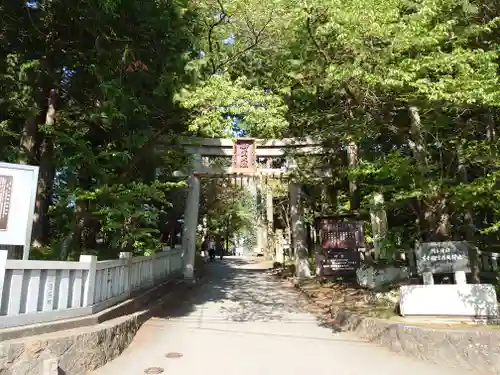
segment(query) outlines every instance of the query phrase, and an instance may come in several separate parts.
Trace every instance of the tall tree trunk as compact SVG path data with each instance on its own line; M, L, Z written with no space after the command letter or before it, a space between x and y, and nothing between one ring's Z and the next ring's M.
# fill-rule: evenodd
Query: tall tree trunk
M350 178L349 181L350 203L350 208L353 212L359 210L360 206L360 194L358 184L355 178ZM356 142L349 142L347 149L348 165L349 169L355 168L358 163L358 148Z
M84 253L90 254L96 251L97 245L97 235L99 228L98 222L92 213L92 202L86 202L84 214L82 218L80 230L80 237L82 246Z
M87 252L87 247L85 241L88 226L89 226L87 201L79 199L75 203L75 220L73 228L73 241L71 254L71 258L74 260L78 259L80 255Z
M52 199L53 189L55 174L54 147L51 134L44 134L40 144L40 152L39 157L40 161L39 168L39 175L33 227L32 238L32 246L37 247L47 246L49 242L49 219L48 214ZM54 126L56 113L56 90L50 89L47 99L47 109L45 115L45 124L48 126Z
M37 116L38 115L34 114L27 119L23 126L21 134L20 145L20 152L18 160L19 164L31 164L35 162L37 151L36 145L37 127Z
M424 200L424 223L427 231L423 237L425 241L444 241L449 240L450 224L449 216L447 210L447 198L442 195L435 197L431 200Z
M420 230L420 236L423 240L438 241L442 241L449 238L449 230L450 224L447 209L447 199L442 194L434 197L420 201L418 205L418 222ZM426 180L429 167L428 163L429 157L423 132L419 109L415 106L409 106L408 110L410 121L410 136L408 144L417 163L417 167L420 174L421 183L424 184Z
M226 255L230 254L229 253L229 246L230 236L229 225L230 225L228 222L228 227L225 233L225 240L224 238L225 243L225 247ZM224 254L224 249L222 249L222 254Z
M96 249L97 243L98 222L92 213L92 203L84 199L78 199L75 208L75 239L77 242L75 256L84 253L89 253ZM84 166L80 170L78 180L78 185L83 189L90 189L92 185L92 180L90 176L90 172Z
M40 89L35 95L36 101L40 110L39 114L38 123L44 122L46 128L51 128L55 125L56 119L56 109L57 93L55 88L58 83L59 78L57 72L57 59L56 54L59 49L56 45L57 35L61 29L56 21L55 14L55 10L49 1L45 10L47 15L46 22L46 30L50 30L45 36L45 51L44 56L41 60L36 84ZM38 131L40 139L37 141L39 165L39 176L37 190L34 219L32 231L32 247L40 247L48 245L50 240L49 227L49 210L52 200L55 173L54 146L52 136L49 131L41 135Z
M466 205L464 213L465 239L469 242L470 246L469 251L469 258L471 270L472 283L480 283L480 272L478 262L478 255L477 250L475 244L474 225L473 220L473 214L470 205ZM467 184L468 182L467 169L465 163L463 152L463 146L461 146L458 151L458 170L462 183Z
M488 109L487 113L486 128L486 134L487 138L490 142L490 145L494 145L492 144L496 141L495 110L493 109Z
M417 167L419 171L421 180L424 180L428 167L425 143L422 133L422 128L419 110L416 106L410 106L408 110L410 121L410 134L408 144L417 163ZM426 220L427 222L423 201L419 200L416 208L418 212L417 219L417 226L420 231L420 238L423 239L427 230Z
M496 134L496 113L495 109L489 108L486 113L486 137L489 143L490 149L490 155L494 161L497 157L497 152L496 143L497 139ZM487 222L494 222L494 211L490 207L487 211ZM489 173L489 170L487 170L483 173ZM498 166L490 166L495 168Z

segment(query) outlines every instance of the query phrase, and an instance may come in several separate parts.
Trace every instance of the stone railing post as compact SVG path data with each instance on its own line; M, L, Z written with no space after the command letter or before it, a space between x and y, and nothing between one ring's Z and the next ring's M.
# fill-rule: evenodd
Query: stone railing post
M168 253L167 260L167 274L169 278L172 271L172 254L176 248L177 250L178 248L176 244L173 249L171 247L170 250ZM184 265L185 264L181 263L182 269L184 269ZM181 255L182 257L182 254Z
M156 252L153 252L151 256L151 279L150 277L151 283L152 285L156 285L157 276L156 273L157 266L156 261Z
M53 357L46 359L43 362L43 369L42 374L45 375L58 375L59 373L59 362L57 358Z
M85 281L84 287L83 302L83 307L91 306L94 304L95 286L96 278L96 274L97 256L93 255L80 255L79 261L88 264L88 275Z
M134 255L130 252L120 252L119 257L121 259L125 259L126 261L125 272L124 281L125 285L124 289L127 294L130 295L132 290L132 255Z

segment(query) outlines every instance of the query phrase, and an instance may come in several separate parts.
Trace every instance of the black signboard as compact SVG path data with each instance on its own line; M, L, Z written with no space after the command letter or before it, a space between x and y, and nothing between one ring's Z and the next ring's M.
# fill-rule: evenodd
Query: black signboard
M465 241L450 241L446 242L431 242L421 243L417 246L416 251L417 270L419 274L426 272L437 273L451 273L461 271L470 272L469 260L468 256L469 244Z
M321 241L321 245L323 249L356 249L364 247L363 221L345 221L341 222L330 219L320 219Z
M357 251L338 251L330 250L327 254L326 258L323 262L323 274L327 275L343 273L352 273L356 271L360 266L360 253Z

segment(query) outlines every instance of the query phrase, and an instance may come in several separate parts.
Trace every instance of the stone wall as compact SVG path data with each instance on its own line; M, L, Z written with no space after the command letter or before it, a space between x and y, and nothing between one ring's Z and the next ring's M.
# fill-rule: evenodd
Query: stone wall
M491 374L500 375L500 330L486 326L481 326L459 329L442 329L396 322L380 319L361 316L337 308L331 310L333 321L333 326L337 329L344 331L351 331L361 338L373 343L384 346L393 351L446 366L463 368L473 370L478 374Z
M121 318L94 327L63 332L56 334L48 334L22 340L14 340L0 343L0 373L8 375L38 375L42 374L43 361L47 359L58 358L61 375L77 375L84 374L101 366L119 355L130 343L142 323L142 318L139 314L133 317Z
M4 341L0 343L0 375L38 375L43 374L42 370L44 360L55 358L59 359L59 375L83 375L102 366L122 353L125 348L130 344L134 336L143 323L167 304L178 299L180 295L188 290L189 286L185 284L176 284L172 291L166 294L155 303L144 310L120 317L95 325L39 335Z

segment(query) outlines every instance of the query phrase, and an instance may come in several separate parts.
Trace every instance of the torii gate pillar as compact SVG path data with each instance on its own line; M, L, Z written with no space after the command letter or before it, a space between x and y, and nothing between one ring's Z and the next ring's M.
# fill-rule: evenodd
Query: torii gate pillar
M188 178L188 193L184 217L184 223L182 243L183 253L183 272L185 280L194 280L194 270L196 251L196 232L198 221L200 194L200 178L193 173L195 171L201 167L201 154L193 154L193 169Z

